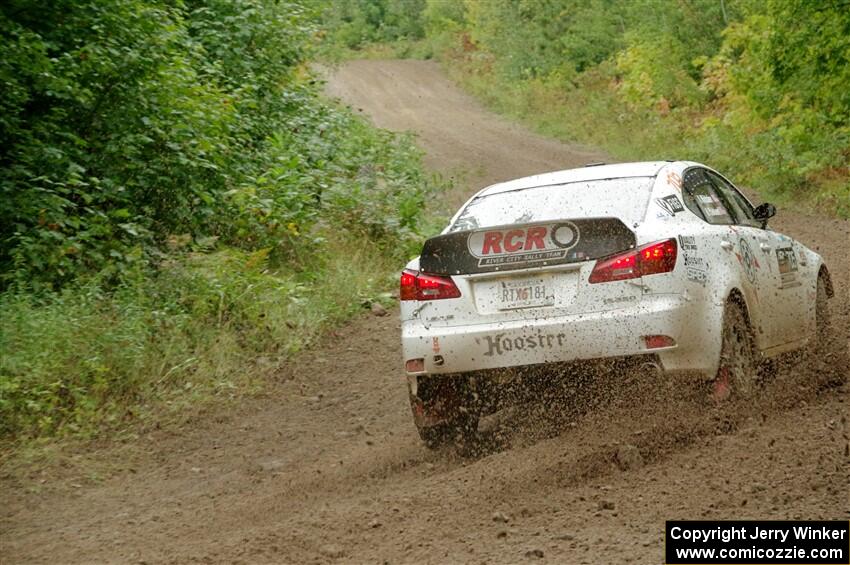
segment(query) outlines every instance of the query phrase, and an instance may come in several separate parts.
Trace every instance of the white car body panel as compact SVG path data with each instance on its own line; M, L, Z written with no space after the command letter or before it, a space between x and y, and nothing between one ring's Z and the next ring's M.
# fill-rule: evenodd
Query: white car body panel
M630 177L655 177L642 221L623 221L634 233L637 246L670 238L678 240L678 255L674 271L627 280L590 284L588 280L597 260L500 272L452 275L452 279L460 291L461 298L401 302L403 360L424 359L424 371L407 375L445 374L577 360L648 355L656 355L663 371L693 373L710 379L716 374L719 362L724 307L733 291L743 295L758 349L765 358L804 345L815 333L815 290L822 257L787 236L758 227L709 224L683 204L682 177L695 167L712 170L693 162L656 162L598 166L533 176L491 186L479 192L460 209L442 234L448 233L470 203L480 197L511 192L521 199L524 190L545 186L555 190L566 183ZM493 284L505 281L541 280L540 288L546 288L547 305L513 310L500 310L492 299ZM641 336L666 335L676 340L673 347L648 350ZM407 264L407 269L419 271L418 257Z

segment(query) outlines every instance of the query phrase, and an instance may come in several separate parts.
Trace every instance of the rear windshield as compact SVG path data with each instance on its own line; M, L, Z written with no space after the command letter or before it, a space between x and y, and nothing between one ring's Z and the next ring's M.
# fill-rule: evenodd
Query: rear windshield
M529 223L563 219L615 217L630 225L643 220L655 177L632 177L587 181L518 190L478 197L470 202L450 228L451 232L503 225Z

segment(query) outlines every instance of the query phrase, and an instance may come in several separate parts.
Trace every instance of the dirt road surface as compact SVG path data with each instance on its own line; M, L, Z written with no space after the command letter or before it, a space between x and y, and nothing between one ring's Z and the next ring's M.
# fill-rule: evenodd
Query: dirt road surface
M107 473L40 482L37 468L26 481L5 477L0 484L0 560L4 563L196 563L512 563L534 561L561 563L661 563L665 519L850 519L847 385L829 383L845 369L830 356L790 367L753 402L712 406L696 385L609 374L593 393L523 402L483 423L480 444L471 449L445 448L432 453L420 444L412 424L400 367L399 326L394 311L388 317L364 316L330 336L282 370L269 395L200 418L178 431L150 433L129 445L109 445L79 455ZM328 90L372 118L379 127L416 131L430 167L460 179L454 202L487 182L599 161L600 153L544 139L489 113L447 81L433 62L350 62L330 76ZM823 253L833 272L839 298L833 302L843 348L847 345L849 223L782 210L774 225Z

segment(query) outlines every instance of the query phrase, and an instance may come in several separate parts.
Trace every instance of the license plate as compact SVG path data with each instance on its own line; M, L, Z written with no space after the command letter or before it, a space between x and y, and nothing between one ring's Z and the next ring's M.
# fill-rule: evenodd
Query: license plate
M499 280L496 290L497 297L496 304L499 310L506 310L550 306L554 304L554 296L551 291L548 278L513 279Z

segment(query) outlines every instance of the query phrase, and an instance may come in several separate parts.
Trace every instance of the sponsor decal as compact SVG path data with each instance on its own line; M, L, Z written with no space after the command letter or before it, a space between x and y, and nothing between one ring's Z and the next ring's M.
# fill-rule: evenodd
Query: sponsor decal
M749 245L745 239L742 237L738 239L740 252L735 254L739 262L744 268L747 279L751 284L756 284L757 269L761 269L757 259L753 253Z
M618 218L603 217L568 220L555 220L525 225L503 225L471 231L451 232L427 239L420 255L420 269L426 272L441 275L468 274L516 270L538 265L542 266L563 264L603 257L635 247L635 234Z
M564 221L553 224L474 232L468 236L467 246L470 253L477 258L479 267L564 259L568 253L580 240L580 229L572 222Z
M440 347L439 338L437 337L433 337L432 340L432 352L436 354L440 352Z
M704 258L694 255L687 254L683 256L684 265L688 267L698 268L704 270L708 269L708 265Z
M686 267L686 273L687 279L691 281L699 284L705 287L708 281L707 273L705 269L700 269L692 267Z
M441 322L450 321L454 319L456 317L453 315L441 315L439 316L435 316L426 318L426 322Z
M620 296L622 297L608 298L603 299L603 304L610 304L626 302L636 301L638 297L634 296Z
M538 331L536 334L516 337L506 337L504 333L497 334L494 336L484 336L483 341L485 342L487 349L484 353L485 356L501 355L515 351L519 351L539 349L552 349L556 347L562 347L566 338L566 334L562 333L555 334ZM481 343L482 339L476 338L476 342Z
M702 257L690 254L684 254L683 257L687 278L704 286L707 284L708 262Z
M682 177L677 173L673 171L667 172L666 179L668 184L680 190L681 190L682 186Z
M708 279L708 275L709 264L704 258L695 254L698 250L698 245L694 236L687 236L681 235L678 237L680 248L683 252L683 259L687 279L693 282L706 286Z
M800 286L802 283L797 279L798 263L796 255L792 247L785 247L776 249L777 259L781 281L780 288L788 288Z
M693 236L688 236L680 235L678 238L680 247L684 252L695 251L698 249L695 237Z
M679 198L675 195L669 195L664 197L656 199L656 203L670 215L673 216L677 213L685 210Z

